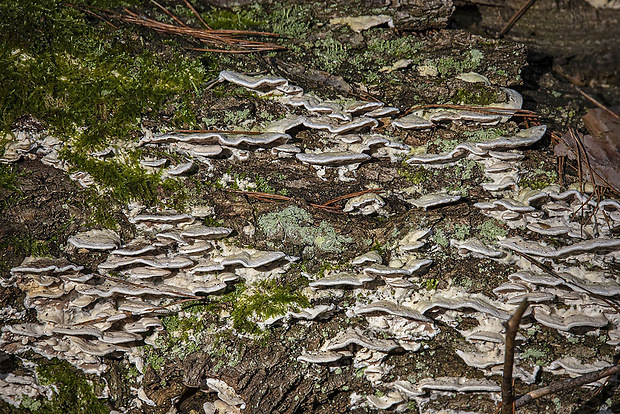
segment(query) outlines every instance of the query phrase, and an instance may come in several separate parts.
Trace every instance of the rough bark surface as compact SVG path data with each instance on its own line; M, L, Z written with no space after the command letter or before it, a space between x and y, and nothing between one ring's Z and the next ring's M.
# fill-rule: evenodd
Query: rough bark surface
M572 83L593 86L608 84L613 85L620 85L620 65L618 65L620 28L620 9L596 8L584 0L555 1L551 0L537 0L515 24L504 38L526 44L531 51L540 54L553 56L553 64L557 72L564 74ZM473 0L460 3L474 5L475 9L469 8L468 12L479 29L490 34L499 33L506 24L527 1L491 0Z

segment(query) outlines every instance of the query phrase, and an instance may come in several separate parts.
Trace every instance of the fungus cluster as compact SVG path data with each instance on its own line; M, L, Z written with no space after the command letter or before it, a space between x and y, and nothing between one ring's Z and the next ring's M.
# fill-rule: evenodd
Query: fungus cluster
M76 234L68 238L68 248L84 253L97 252L107 256L93 273L62 258L26 258L20 266L11 269L11 278L3 281L4 286L16 286L25 293L24 306L36 312L36 320L29 322L5 324L0 337L0 349L7 354L21 354L30 350L45 357L63 359L87 373L100 374L107 369L107 358L125 356L133 360L142 358L140 347L146 343L155 345L158 333L163 329L161 317L178 310L177 302L189 299L198 299L224 292L242 278L249 284L272 277L284 271L293 259L280 252L238 248L226 245L221 239L229 236L233 230L223 227L210 227L195 223L195 217L189 214L164 211L159 212L135 214L130 218L142 232L141 236L124 244L116 233L110 230L92 230ZM0 383L0 389L7 394L6 400L16 399L21 394L35 396L47 392L34 381L28 383L28 388L13 377L6 377ZM314 319L327 309L306 309L293 316L302 319ZM141 401L149 404L145 394Z

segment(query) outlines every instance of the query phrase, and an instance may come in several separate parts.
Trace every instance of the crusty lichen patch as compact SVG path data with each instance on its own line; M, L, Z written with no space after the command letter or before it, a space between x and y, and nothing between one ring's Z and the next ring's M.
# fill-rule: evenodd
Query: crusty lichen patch
M307 211L296 206L290 206L278 212L268 213L261 216L258 220L258 229L273 242L278 239L282 243L289 243L303 247L303 253L310 255L316 250L324 252L335 253L341 253L347 245L354 240L350 237L346 237L337 233L333 227L323 220L317 225L312 217Z

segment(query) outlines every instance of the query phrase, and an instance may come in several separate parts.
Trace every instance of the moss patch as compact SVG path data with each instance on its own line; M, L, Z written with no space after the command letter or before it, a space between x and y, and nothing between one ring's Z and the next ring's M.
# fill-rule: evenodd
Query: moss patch
M110 409L95 395L92 386L87 379L68 363L57 359L54 359L37 368L38 379L42 385L53 385L55 391L50 401L42 399L24 401L23 408L27 408L34 413L56 414L77 413L90 413L94 414L105 413L109 413Z
M234 328L243 332L248 332L256 334L261 332L258 326L251 318L258 317L263 320L273 317L285 314L288 310L297 310L301 307L306 307L310 306L308 299L290 286L283 285L271 280L263 281L252 287L252 291L248 294L241 295L231 314Z
M192 102L198 92L198 86L204 83L212 62L210 58L188 58L173 41L154 41L148 31L142 36L133 28L115 30L97 20L89 19L87 14L58 0L27 0L18 2L3 2L0 6L0 129L7 131L16 127L23 116L30 116L42 122L50 133L69 144L60 154L72 169L88 172L100 186L109 189L108 193L116 202L125 203L130 200L139 200L148 204L158 199L161 191L172 186L172 182L162 182L158 175L149 174L140 167L135 157L116 161L101 161L88 155L90 150L104 148L114 143L122 144L139 136L144 122L164 119L170 127L187 128L197 124ZM74 3L110 8L140 4L141 1L104 0L96 1L81 0ZM3 187L11 184L5 171L0 171Z

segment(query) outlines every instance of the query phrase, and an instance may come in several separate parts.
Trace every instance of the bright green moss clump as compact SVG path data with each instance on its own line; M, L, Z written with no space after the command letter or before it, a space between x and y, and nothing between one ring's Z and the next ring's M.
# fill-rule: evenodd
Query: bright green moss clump
M119 203L138 200L151 205L176 186L172 180L162 181L160 175L147 173L132 154L126 154L126 160L101 161L88 155L90 150L102 149L112 144L125 149L124 142L133 140L142 135L141 126L145 119L161 123L162 119L171 127L193 127L196 123L192 101L199 92L198 86L204 83L214 57L200 59L186 57L173 39L163 41L151 32L117 22L119 28L115 29L82 11L79 5L91 5L111 9L142 4L137 0L78 0L75 8L59 0L26 0L0 3L0 130L9 131L23 116L30 116L43 123L49 133L70 144L60 153L72 170L86 171L113 201Z
M0 124L5 131L21 116L30 115L44 122L59 138L74 138L74 146L87 148L104 146L112 139L128 139L139 130L140 119L163 106L171 98L181 93L194 91L195 86L203 82L205 71L200 61L173 53L166 56L159 56L145 49L144 38L137 38L131 30L115 30L97 20L90 22L81 10L64 5L60 0L27 0L16 2L3 2L0 7ZM104 6L115 7L128 2L108 1Z
M84 413L95 414L109 413L110 409L95 395L91 385L84 376L66 362L55 359L49 362L45 361L45 365L37 366L37 372L38 378L42 385L53 385L55 392L50 400L39 399L35 400L29 399L24 401L24 408L28 408L32 413L51 414Z
M285 314L289 310L297 310L301 307L310 307L308 299L299 292L288 286L283 285L271 280L265 280L252 287L252 293L241 295L231 314L233 322L233 327L239 331L257 334L262 333L257 324L251 318L258 317L264 320L276 316Z

